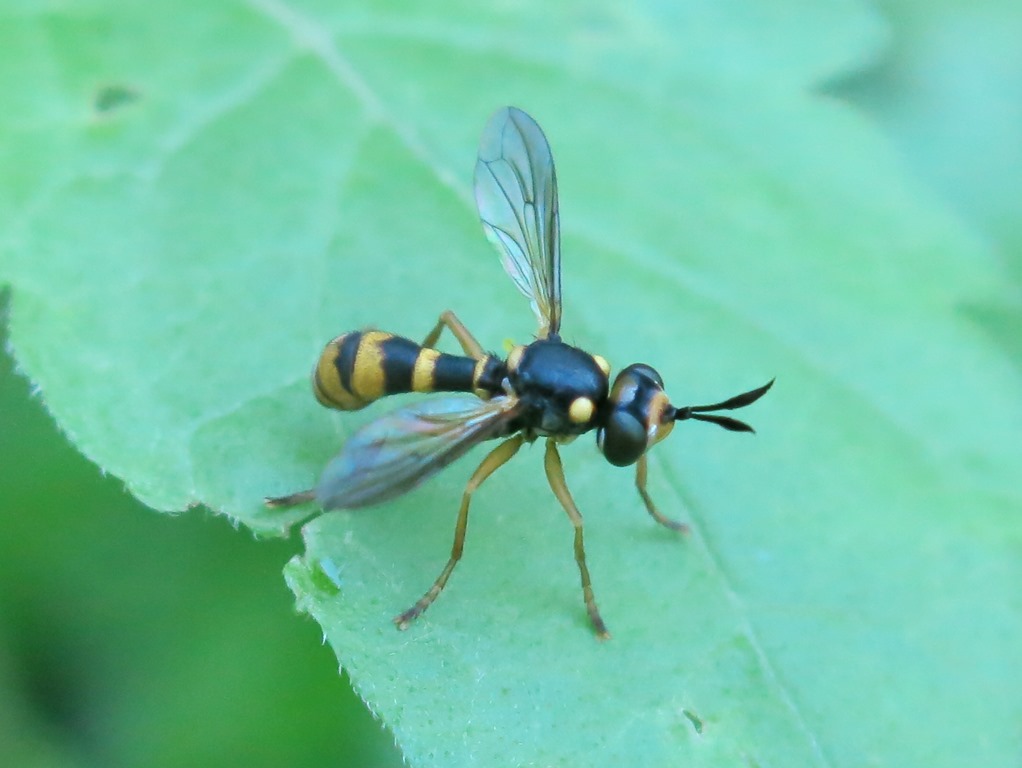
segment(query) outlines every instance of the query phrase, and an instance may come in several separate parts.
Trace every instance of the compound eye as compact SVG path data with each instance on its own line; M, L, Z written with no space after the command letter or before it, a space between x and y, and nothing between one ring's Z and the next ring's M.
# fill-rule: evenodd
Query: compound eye
M645 379L653 383L659 389L663 389L664 385L663 379L658 372L649 365L639 363L628 366L625 370L637 376Z
M626 466L632 464L640 458L647 446L647 427L632 415L624 410L616 409L610 415L605 426L598 434L598 446L608 461L615 466Z

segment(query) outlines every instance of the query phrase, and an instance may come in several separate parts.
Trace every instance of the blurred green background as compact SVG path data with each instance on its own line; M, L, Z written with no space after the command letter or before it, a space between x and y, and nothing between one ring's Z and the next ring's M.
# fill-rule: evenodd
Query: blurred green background
M315 623L294 613L293 600L281 577L281 567L301 546L295 541L258 541L199 509L173 518L152 513L127 496L117 478L107 478L69 446L5 354L0 361L0 454L3 533L0 537L0 764L16 766L211 765L243 761L249 765L397 765L400 761L389 737L350 691ZM869 112L902 152L907 165L974 228L977 237L989 243L1017 289L1022 281L1022 12L1017 2L886 3L879 6L891 22L890 45L879 63L824 87ZM1022 332L999 340L1022 361ZM1002 307L1006 318L1022 318L1018 304Z
M281 577L281 567L301 546L292 540L259 541L199 508L176 517L158 514L137 503L114 477L106 477L64 440L23 377L15 375L9 355L0 355L0 462L3 532L0 536L0 765L21 768L36 766L178 766L244 764L251 766L309 765L352 766L400 765L392 740L353 693L313 620L295 613L293 598Z

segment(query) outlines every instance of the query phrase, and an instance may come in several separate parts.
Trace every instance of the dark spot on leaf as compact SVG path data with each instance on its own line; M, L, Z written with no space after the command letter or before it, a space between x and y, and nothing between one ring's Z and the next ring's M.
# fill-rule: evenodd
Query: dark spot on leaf
M683 709L682 711L685 716L691 723L697 734L702 734L703 730L703 721L693 712L687 709Z
M141 99L141 92L130 86L123 84L109 84L97 87L93 99L93 110L100 115L105 115L123 108Z

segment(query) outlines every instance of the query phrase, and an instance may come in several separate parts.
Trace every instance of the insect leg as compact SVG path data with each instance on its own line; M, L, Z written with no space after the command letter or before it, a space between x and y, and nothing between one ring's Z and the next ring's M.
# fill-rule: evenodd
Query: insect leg
M449 329L459 342L466 355L478 360L487 356L480 344L451 310L445 310L440 316L436 325L423 342L422 346L428 348L434 347L442 331L445 327Z
M599 639L606 639L610 636L596 604L586 563L583 539L583 519L572 498L564 477L562 464L554 439L548 439L545 456L545 468L549 484L555 495L568 515L575 530L574 543L575 558L579 568L585 605L592 624Z
M520 448L524 440L524 435L519 433L500 444L489 453L470 478L464 492L457 520L453 545L449 561L430 589L410 608L393 619L398 628L403 630L430 606L443 589L455 566L462 556L467 525L469 507L472 494L493 472L512 458Z
M685 523L667 517L660 513L646 489L647 473L647 454L642 454L636 463L636 487L645 504L648 511L655 521L668 528L683 533L688 533L690 529Z
M268 497L263 500L266 506L277 508L291 507L311 501L315 500L315 491L311 489L310 490L302 491L279 497Z

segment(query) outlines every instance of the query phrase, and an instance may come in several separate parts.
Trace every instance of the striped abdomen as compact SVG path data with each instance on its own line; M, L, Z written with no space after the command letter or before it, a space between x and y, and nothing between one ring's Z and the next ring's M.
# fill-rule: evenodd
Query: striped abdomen
M500 384L504 374L502 361L490 355L478 361L468 357L446 354L419 345L411 340L381 331L355 331L337 337L326 346L313 373L313 388L318 401L325 406L343 410L359 410L385 395L412 392L457 391L472 392L484 398L501 391Z

